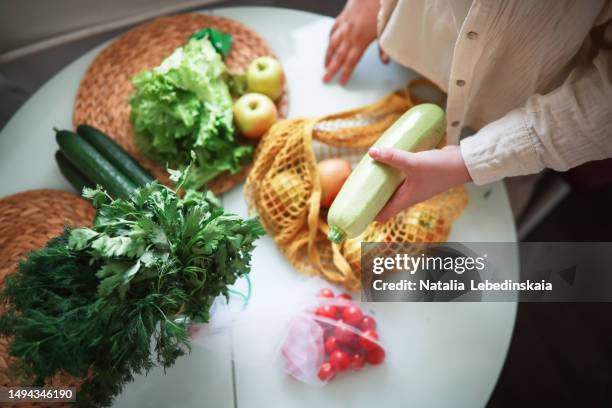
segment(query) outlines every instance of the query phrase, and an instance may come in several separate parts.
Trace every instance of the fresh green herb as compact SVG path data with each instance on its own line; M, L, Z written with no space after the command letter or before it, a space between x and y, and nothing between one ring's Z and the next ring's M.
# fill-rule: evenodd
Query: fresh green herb
M230 76L219 54L211 43L207 34L201 38L193 37L182 47L178 48L157 67L140 73L133 78L135 92L130 99L132 109L131 120L134 125L136 145L149 157L158 163L175 168L185 166L190 160L190 151L194 151L197 158L186 186L198 188L223 172L237 173L252 159L253 147L237 144L234 136L235 130L233 122L232 101L228 83Z
M224 57L227 57L229 54L233 40L232 36L216 30L212 28L205 28L191 35L190 39L192 38L199 39L208 38L216 51Z
M33 378L38 385L61 371L85 379L78 394L79 406L107 406L135 374L146 373L157 364L167 368L189 348L185 319L198 322L208 322L210 307L215 297L228 294L228 286L248 272L254 241L265 232L256 219L245 220L225 213L212 194L187 190L182 198L169 188L153 182L140 188L128 199L113 200L102 188L84 190L84 195L98 208L93 228L66 229L61 236L51 240L44 249L31 253L20 265L19 271L8 277L0 296L6 312L0 319L0 336L14 336L9 353L18 359L11 369L24 380ZM186 180L185 173L174 170L172 178L180 182Z

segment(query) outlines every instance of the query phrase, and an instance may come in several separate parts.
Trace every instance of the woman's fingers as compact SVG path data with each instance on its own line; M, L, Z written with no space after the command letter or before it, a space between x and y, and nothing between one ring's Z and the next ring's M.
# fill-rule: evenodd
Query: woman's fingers
M405 172L411 170L415 164L416 158L414 153L406 152L401 150L390 148L379 149L377 148L370 148L368 154L375 160L386 164Z
M332 36L340 24L341 22L341 15L342 14L338 15L334 21L334 22L330 31L330 37Z
M334 21L334 23L330 31L330 38L335 32L341 25L344 21L344 17L343 14L345 13L340 13L336 18Z
M325 67L329 67L328 66L341 41L342 37L342 31L344 30L339 29L330 35L330 38L328 46L325 57Z
M323 78L324 81L326 82L332 79L338 71L343 64L345 60L347 52L347 48L348 46L346 42L341 42L334 54L331 58L329 65L327 66L327 70Z
M414 169L416 160L414 154L396 149L390 148L383 149L371 148L368 154L375 160L393 167L405 173ZM380 212L375 219L378 221L385 221L412 204L411 200L413 199L408 183L403 182Z
M390 59L388 55L379 45L378 47L379 55L380 59L383 64L388 64L390 61Z
M412 204L412 195L409 190L411 189L408 184L404 181L392 196L391 198L375 218L376 221L383 222L394 216Z
M343 69L340 81L341 84L344 85L347 83L355 67L359 61L362 55L363 55L364 49L357 46L352 48L348 53L347 57L343 65Z

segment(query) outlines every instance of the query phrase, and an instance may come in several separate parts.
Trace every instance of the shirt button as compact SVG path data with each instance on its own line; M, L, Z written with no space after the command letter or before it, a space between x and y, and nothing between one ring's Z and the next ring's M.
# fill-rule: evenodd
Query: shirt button
M456 83L457 86L461 87L465 85L467 83L463 80L457 80Z
M478 38L478 33L473 31L471 31L467 33L468 40L469 39L474 40Z
M451 121L451 126L454 127L458 127L460 125L460 121L456 120L452 122Z

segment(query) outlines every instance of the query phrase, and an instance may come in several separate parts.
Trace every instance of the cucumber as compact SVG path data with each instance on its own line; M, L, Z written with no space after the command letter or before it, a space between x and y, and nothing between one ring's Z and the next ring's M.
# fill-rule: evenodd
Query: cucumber
M99 130L91 126L82 124L77 127L77 134L81 136L92 146L106 159L121 172L137 185L144 185L154 180L153 176L144 169L122 148L115 142L105 134Z
M344 184L329 210L327 219L329 227L328 238L333 242L340 243L346 238L353 238L362 233L384 206L403 180L403 174L390 166L377 162L366 153ZM443 138L446 126L444 111L436 105L430 104L422 104L414 107L405 113L389 128L385 131L373 146L377 148L394 148L412 152L416 152L434 148Z
M92 182L105 188L110 195L116 198L126 198L136 189L136 185L128 178L119 171L94 148L86 141L81 137L70 131L64 130L56 132L56 140L63 155L88 179Z
M77 191L82 192L83 188L87 187L89 188L93 188L96 186L75 167L70 162L58 149L55 154L55 158L58 166L62 174L67 180Z

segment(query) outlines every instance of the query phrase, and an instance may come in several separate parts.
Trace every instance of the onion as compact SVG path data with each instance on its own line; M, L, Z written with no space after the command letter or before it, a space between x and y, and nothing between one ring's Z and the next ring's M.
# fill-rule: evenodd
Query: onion
M321 187L321 207L325 208L329 208L339 191L351 172L351 163L347 160L336 158L329 159L323 160L317 164Z

